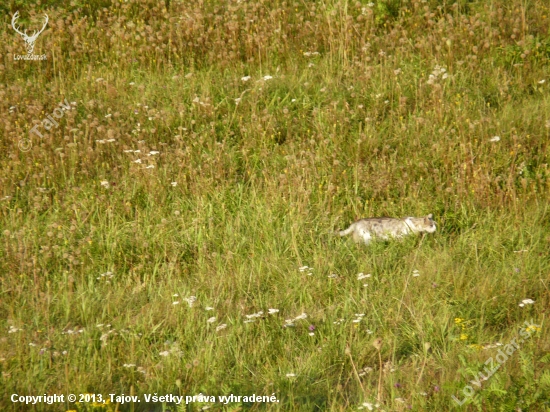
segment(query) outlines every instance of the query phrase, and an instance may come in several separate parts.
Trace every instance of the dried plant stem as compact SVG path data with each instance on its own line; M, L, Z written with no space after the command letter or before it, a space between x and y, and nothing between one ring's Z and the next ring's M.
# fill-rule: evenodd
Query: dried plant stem
M354 371L355 376L364 394L365 394L365 390L360 379L357 369L353 360L349 346L347 346L345 351L348 355Z
M425 355L421 370L417 380L416 385L418 385L422 377L423 372L426 364L427 358L427 356Z
M428 342L425 342L424 345L424 359L422 367L418 378L416 384L418 385L421 379L425 366L426 365L428 352L431 346L432 345Z
M380 350L378 350L379 360L379 372L378 389L377 400L379 404L381 402L382 394L382 367L383 369L381 354Z

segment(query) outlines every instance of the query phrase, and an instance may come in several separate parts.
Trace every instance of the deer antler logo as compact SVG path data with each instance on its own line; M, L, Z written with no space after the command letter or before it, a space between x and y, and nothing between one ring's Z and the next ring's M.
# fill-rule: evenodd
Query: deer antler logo
M43 26L41 30L35 31L31 36L27 35L26 30L23 32L20 31L16 25L16 22L19 17L19 12L17 11L12 18L12 26L17 33L22 36L23 39L26 43L27 54L30 55L32 54L34 49L35 43L38 37L45 29L49 19L45 13L45 21Z

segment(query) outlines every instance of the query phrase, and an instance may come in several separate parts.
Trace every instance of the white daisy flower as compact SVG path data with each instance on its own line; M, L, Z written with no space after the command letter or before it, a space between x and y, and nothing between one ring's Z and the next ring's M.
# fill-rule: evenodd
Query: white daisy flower
M259 313L254 313L249 315L245 315L247 319L251 319L260 317L262 316L264 312L262 311L257 312Z
M533 304L536 302L531 299L524 299L519 305L520 307L524 307L526 305Z

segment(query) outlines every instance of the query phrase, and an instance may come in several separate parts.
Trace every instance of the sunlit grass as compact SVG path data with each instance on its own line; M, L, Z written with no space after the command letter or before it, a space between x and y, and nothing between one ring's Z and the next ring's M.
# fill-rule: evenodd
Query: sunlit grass
M312 410L544 410L550 406L549 341L545 318L549 304L549 146L550 130L548 5L543 1L458 2L454 6L433 1L324 2L157 2L125 1L28 5L8 9L1 32L0 102L0 404L7 410L29 410L10 401L11 394L82 393L139 395L277 396L278 403L231 402L227 405L198 402L176 406L175 410ZM422 216L433 213L439 229L435 234L363 247L331 234L363 216ZM34 50L49 57L44 62L14 61L11 55L24 53L24 42L10 27L11 15L19 8L24 29L45 12L51 17ZM497 372L478 388L474 383L487 360L523 333L529 334ZM56 410L161 410L174 405L152 404L146 409L143 396L140 404L63 404ZM41 122L63 102L70 103L56 127L46 130ZM451 396L463 399L467 384L477 393L460 408ZM29 131L38 123L41 137ZM35 410L52 410L50 405L37 405ZM19 142L30 138L29 150Z

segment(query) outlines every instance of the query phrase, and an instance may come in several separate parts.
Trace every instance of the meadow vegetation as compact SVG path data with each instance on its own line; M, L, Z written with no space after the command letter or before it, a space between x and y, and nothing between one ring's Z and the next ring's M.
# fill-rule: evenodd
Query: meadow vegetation
M550 409L550 339L546 318L550 304L549 214L550 174L550 4L544 0L446 1L442 0L304 1L257 0L201 1L154 0L14 1L1 5L0 57L0 405L3 410L153 411L244 410L303 411L405 410L428 411L544 411ZM27 395L62 393L221 395L276 395L279 403L192 403L188 405L102 404L23 405L10 402L11 393ZM362 216L422 216L433 213L439 229L435 234L365 247L330 235ZM47 55L47 61L14 60L13 54L25 54L24 42L11 27L11 15L20 10L20 25L31 32L47 12L49 25L37 40L34 53ZM476 386L487 360L527 330L528 336L492 377ZM47 131L41 123L64 101L70 105L56 126ZM30 132L37 123L42 137ZM468 384L474 396L463 395Z

